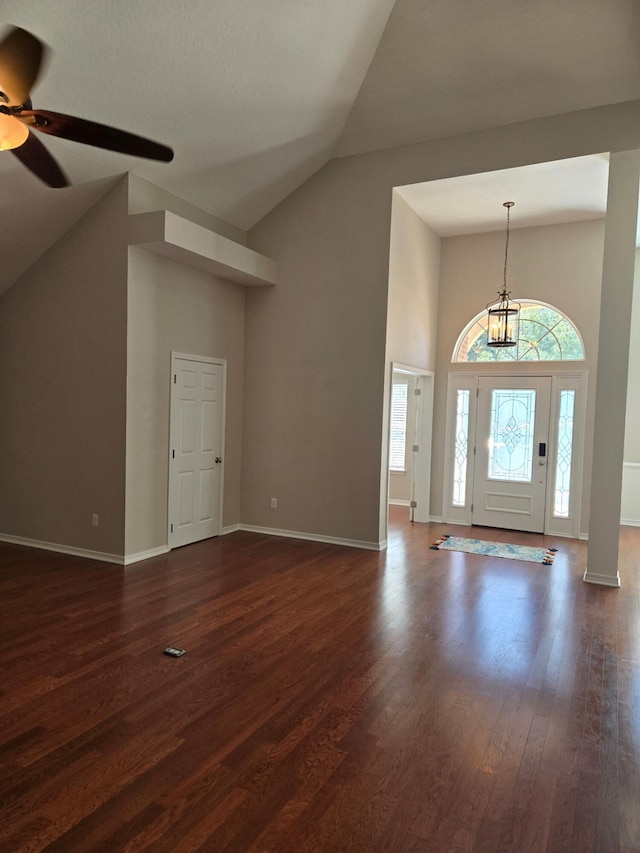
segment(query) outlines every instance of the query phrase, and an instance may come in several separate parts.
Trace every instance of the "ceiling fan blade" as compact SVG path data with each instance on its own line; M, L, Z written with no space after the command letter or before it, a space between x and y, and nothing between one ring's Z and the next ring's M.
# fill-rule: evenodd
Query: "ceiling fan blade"
M44 133L82 143L135 156L166 162L170 162L174 155L172 149L167 146L113 127L67 115L44 110L20 110L20 117L33 118L33 122L30 126Z
M45 46L37 38L21 28L12 28L7 35L0 43L0 90L6 97L5 102L13 106L22 105L28 98L31 90L38 76L42 61Z
M17 148L12 149L12 153L32 172L51 188L58 188L69 186L68 180L55 160L42 143L30 132L26 142Z

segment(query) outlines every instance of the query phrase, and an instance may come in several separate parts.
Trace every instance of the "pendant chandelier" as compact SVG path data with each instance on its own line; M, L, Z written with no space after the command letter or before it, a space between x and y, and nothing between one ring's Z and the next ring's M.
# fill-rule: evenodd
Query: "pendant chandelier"
M507 220L504 267L503 289L498 293L499 301L487 305L488 318L487 327L487 347L512 347L517 345L519 336L519 320L520 304L510 300L511 293L507 289L507 267L510 227L510 210L516 203L508 201L502 205L507 208Z

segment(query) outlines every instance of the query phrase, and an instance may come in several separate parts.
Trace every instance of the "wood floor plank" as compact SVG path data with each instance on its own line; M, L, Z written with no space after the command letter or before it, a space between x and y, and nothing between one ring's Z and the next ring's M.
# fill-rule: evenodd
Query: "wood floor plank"
M390 513L389 550L381 553L241 532L189 546L126 568L0 543L0 641L3 645L0 708L0 853L143 853L312 853L551 853L640 851L640 529L621 528L620 591L583 584L586 543L527 534L460 528L459 535L560 548L552 566L428 549L445 526L410 524L402 507ZM161 653L168 644L188 648L185 657L172 660Z

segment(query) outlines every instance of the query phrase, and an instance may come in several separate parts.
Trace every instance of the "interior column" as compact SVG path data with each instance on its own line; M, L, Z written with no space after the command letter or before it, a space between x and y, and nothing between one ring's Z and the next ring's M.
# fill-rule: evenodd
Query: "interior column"
M630 331L640 176L640 150L610 154L609 180L604 245L594 430L594 448L591 489L588 558L584 581L619 588L618 555Z

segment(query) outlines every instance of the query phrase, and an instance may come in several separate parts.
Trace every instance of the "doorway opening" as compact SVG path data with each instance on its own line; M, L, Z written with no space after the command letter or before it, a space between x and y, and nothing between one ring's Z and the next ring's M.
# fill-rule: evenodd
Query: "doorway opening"
M390 421L389 438L388 505L406 506L409 521L428 522L430 518L431 451L433 412L433 386L434 376L432 372L401 364L392 363L392 390L389 417Z

